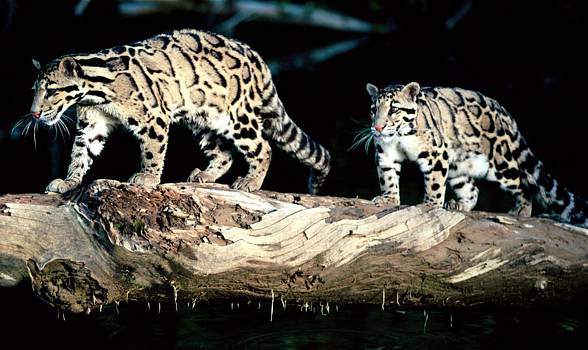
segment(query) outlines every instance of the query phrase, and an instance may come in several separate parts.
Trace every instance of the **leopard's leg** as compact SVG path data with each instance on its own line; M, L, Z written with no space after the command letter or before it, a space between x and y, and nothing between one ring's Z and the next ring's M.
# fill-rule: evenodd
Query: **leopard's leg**
M160 183L164 166L165 156L168 144L168 138L169 124L166 117L156 116L147 116L146 120L152 120L147 125L140 128L131 129L140 142L141 155L141 170L130 177L128 182L148 186L154 186Z
M90 168L95 159L99 156L110 131L117 122L103 113L97 110L89 108L78 108L78 118L74 143L71 153L71 159L67 175L65 179L55 179L49 183L46 189L49 192L65 193L77 188L81 183L84 176Z
M196 168L192 171L188 178L188 181L204 183L209 182L214 182L229 170L233 162L233 157L231 151L231 147L219 137L211 133L207 133L201 136L200 145L209 161L207 168L203 170Z
M399 153L389 150L385 150L385 146L376 144L376 159L380 190L381 194L371 200L376 204L386 204L394 206L399 206L400 204L399 181L403 157Z
M511 193L515 198L515 204L508 214L526 217L530 217L532 213L532 196L526 189L523 183L522 176L518 168L518 164L516 162L512 162L509 166L500 165L495 163L489 170L488 178L499 183L500 188L507 192Z
M271 149L268 142L261 137L255 138L240 138L235 140L235 148L244 155L245 159L249 165L248 173L245 176L237 178L231 187L238 190L250 192L255 191L260 189L269 167L271 159Z
M464 211L471 211L476 205L478 198L479 190L475 184L473 177L463 176L456 176L458 177L449 178L448 182L455 193L457 200L450 200L445 203L445 209Z
M442 207L444 203L449 162L448 161L449 157L445 146L441 145L442 146L437 145L434 151L424 151L429 147L424 147L422 152L420 152L417 159L417 163L424 177L425 193L423 203L438 207Z
M532 196L526 185L523 173L521 172L519 163L512 155L511 146L506 142L499 143L497 141L494 146L493 158L491 159L487 177L488 180L498 182L501 189L512 194L515 198L515 204L508 214L526 217L530 217L532 213Z

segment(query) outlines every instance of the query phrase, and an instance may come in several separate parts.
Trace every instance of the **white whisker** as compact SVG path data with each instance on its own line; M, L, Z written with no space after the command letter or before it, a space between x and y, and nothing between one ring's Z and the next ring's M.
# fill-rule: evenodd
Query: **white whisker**
M73 117L69 115L67 115L64 113L61 118L62 119L66 122L69 123L73 123L74 121L74 117Z
M25 127L24 125L26 125L23 123L29 122L29 124L32 119L31 117L31 113L28 113L18 119L14 124L11 129L10 134L14 136L15 135L19 132L18 130ZM22 136L22 131L21 134Z
M64 130L66 133L68 137L68 138L72 136L71 135L69 129L65 123L62 123Z
M61 120L60 120L55 124L56 136L57 138L57 133L59 133L64 143L66 142L66 133L68 138L70 137L70 134L68 129L65 123Z
M34 147L36 151L36 133L38 125L39 124L35 121L33 131L33 133Z
M54 136L53 140L56 141L59 133L60 133L59 125L56 124L53 126L49 128L54 132Z
M15 124L11 129L11 135L13 135L18 132L17 131L19 128L25 121L23 118L22 120L20 120L16 123Z
M28 134L30 127L33 122L32 118L23 129L23 132L22 130L21 135L26 136Z
M353 142L348 151L352 150L356 148L362 144L364 144L364 146L366 153L369 151L369 146L372 142L372 140L374 136L372 133L371 128L368 127L360 130L356 132L356 136L354 137Z

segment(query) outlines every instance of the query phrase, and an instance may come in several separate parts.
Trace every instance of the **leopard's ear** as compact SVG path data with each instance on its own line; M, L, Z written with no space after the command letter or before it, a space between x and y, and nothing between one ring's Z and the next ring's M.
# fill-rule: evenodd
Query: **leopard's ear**
M32 61L33 66L38 70L42 69L41 68L41 64L37 60L33 58Z
M412 82L408 84L402 89L402 93L408 98L413 101L416 101L417 96L420 92L420 86L417 82Z
M73 57L65 56L60 60L59 65L59 71L63 73L67 77L73 78L74 77L79 77L83 76L83 72L81 67L77 61Z
M368 83L367 82L366 89L368 93L371 97L377 97L379 90L374 84Z

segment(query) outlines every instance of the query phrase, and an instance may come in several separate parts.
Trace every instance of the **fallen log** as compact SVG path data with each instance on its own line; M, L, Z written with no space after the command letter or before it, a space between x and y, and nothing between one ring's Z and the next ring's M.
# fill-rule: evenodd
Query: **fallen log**
M588 289L588 231L542 218L518 218L483 212L462 213L424 206L394 208L374 205L368 200L269 192L243 193L218 184L166 184L149 188L101 179L67 198L52 194L5 195L0 197L0 285L7 287L29 280L35 294L53 306L74 312L89 311L102 305L122 301L193 303L214 300L279 300L302 307L310 302L337 304L347 303L378 304L385 308L450 308L478 306L528 306L582 300Z

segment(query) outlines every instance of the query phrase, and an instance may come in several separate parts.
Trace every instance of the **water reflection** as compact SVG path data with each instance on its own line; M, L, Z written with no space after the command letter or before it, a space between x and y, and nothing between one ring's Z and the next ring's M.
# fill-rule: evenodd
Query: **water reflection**
M400 310L361 306L331 305L329 313L322 315L319 308L305 312L292 302L285 311L280 307L275 308L272 322L270 322L270 304L242 301L238 304L229 302L214 304L198 303L193 310L189 304L180 303L177 314L173 303L163 304L159 314L157 305L149 310L146 305L135 302L120 302L118 315L114 307L104 307L103 313L93 312L90 316L66 314L65 321L56 318L56 311L33 298L23 298L24 291L0 290L2 296L0 306L3 310L1 334L16 340L15 348L44 347L66 349L233 349L481 349L576 348L575 344L585 343L588 339L588 315L584 307L527 311L472 311Z

